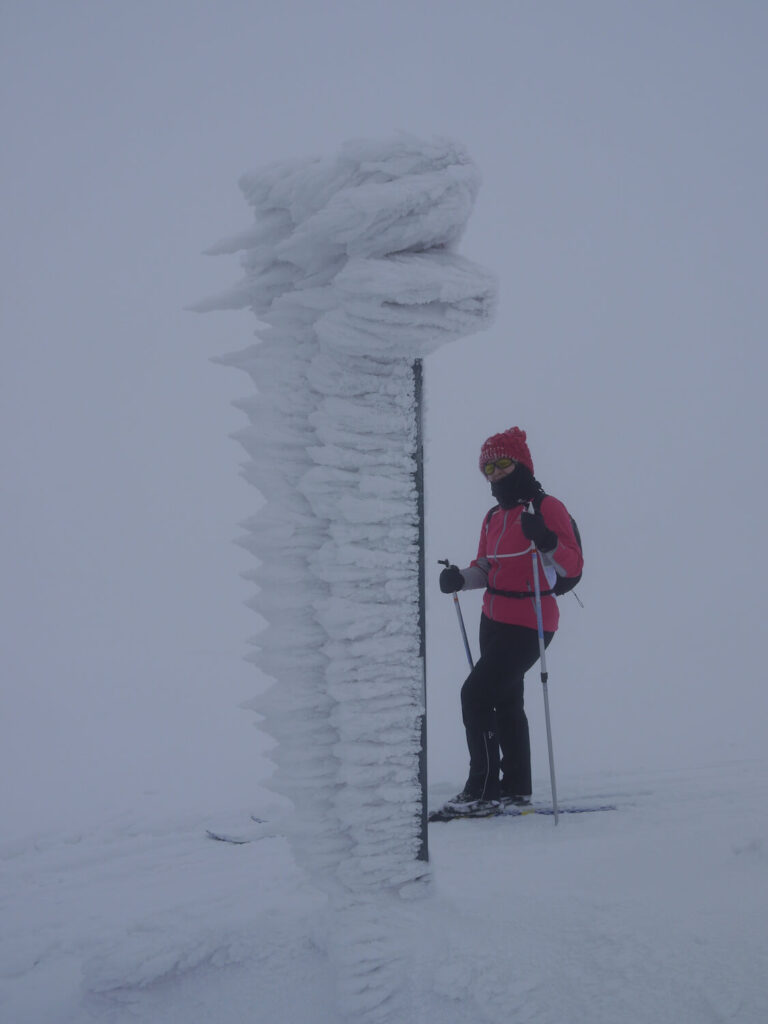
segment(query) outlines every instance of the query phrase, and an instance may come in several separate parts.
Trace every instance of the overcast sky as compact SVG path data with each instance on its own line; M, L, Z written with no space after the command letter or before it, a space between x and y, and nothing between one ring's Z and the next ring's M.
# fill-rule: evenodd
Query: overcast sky
M332 154L349 138L447 134L468 146L485 183L461 251L499 275L501 304L494 329L442 350L426 361L430 741L432 778L462 783L465 764L458 705L464 657L451 603L436 592L437 558L472 558L490 495L476 468L483 438L516 423L527 430L538 477L577 517L585 544L584 611L568 597L550 659L550 689L559 775L685 766L760 754L767 711L763 670L766 320L768 6L758 2L550 2L414 0L407 2L71 2L3 0L0 4L0 248L2 566L0 763L4 821L23 828L149 801L247 796L266 769L252 716L236 707L256 689L256 672L240 659L255 622L245 606L247 554L230 543L258 498L239 478L240 449L227 437L243 420L229 403L250 390L247 377L208 360L249 344L256 324L248 313L193 315L184 306L237 280L236 260L201 256L202 248L250 222L236 179L246 170L286 157ZM547 776L536 672L526 685L534 732L534 773ZM467 594L463 605L474 640L480 598Z

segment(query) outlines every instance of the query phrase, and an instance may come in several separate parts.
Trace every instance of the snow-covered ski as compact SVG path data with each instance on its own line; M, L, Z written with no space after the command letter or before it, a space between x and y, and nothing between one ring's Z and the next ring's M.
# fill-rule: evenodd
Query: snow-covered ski
M482 814L463 814L454 812L447 808L441 808L430 813L428 817L428 822L443 822L463 819L474 820L481 818L521 817L531 815L547 815L552 816L554 812L551 805L527 805L523 806L510 805ZM567 805L558 807L558 814L579 814L613 810L617 809L616 805L606 804L602 805Z
M268 821L251 815L251 821L260 828L252 828L246 832L241 832L237 830L219 829L206 829L205 833L208 838L221 842L237 845L245 845L260 839L271 837L280 834L278 829L268 827Z
M217 832L206 828L206 835L210 838L217 841L238 845L243 845L251 842L260 837L249 837L232 833Z

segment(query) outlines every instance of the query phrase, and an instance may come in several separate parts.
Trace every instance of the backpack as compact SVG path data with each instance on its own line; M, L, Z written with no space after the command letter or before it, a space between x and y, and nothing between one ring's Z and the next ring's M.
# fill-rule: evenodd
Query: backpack
M561 596L573 590L580 582L582 575L580 572L577 576L567 577L558 575L551 593L555 596ZM573 517L569 513L570 522L574 535L580 550L583 555L583 548L579 529L576 522ZM534 512L539 513L542 500L546 496L542 491L533 501Z

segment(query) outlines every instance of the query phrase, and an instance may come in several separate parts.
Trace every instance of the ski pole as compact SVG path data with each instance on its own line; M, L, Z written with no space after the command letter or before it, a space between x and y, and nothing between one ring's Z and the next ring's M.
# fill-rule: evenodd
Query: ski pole
M467 658L471 669L473 669L474 665L468 640L458 597L458 594L455 590L452 595L458 619ZM438 560L438 564L444 565L449 568L451 564L448 560Z
M558 811L555 772L548 692L548 675L546 663L546 651L544 639L538 559L538 552L534 544L532 553L534 584L534 593L541 666L541 679L543 691L551 786L554 823L558 824Z

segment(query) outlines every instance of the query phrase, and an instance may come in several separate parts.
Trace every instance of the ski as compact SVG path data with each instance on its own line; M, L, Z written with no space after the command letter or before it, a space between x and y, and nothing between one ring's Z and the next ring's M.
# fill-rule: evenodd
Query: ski
M428 816L428 822L443 821L448 821L460 818L472 819L491 818L500 816L502 812L502 808L496 808L479 812L459 813L444 807L430 813Z
M249 837L214 831L206 828L206 834L208 838L217 841L237 845L244 845L254 841L254 838L260 837L249 838Z
M555 811L552 806L513 806L502 808L501 815L515 817L534 814L553 816ZM563 807L558 807L558 814L579 814L617 810L617 805L606 804L589 806L567 805Z
M233 831L206 829L205 833L207 837L213 840L234 845L245 845L263 838L273 837L278 833L273 829L265 828L263 829L253 829L251 833L240 833ZM254 824L259 825L268 826L266 820L252 815L250 819Z
M456 813L444 807L430 813L428 817L428 822L442 822L465 819L516 817L521 817L531 815L544 815L553 816L554 812L552 806L536 805L527 805L521 806L509 805L480 815L464 814ZM572 805L558 807L558 814L580 814L616 810L618 806L610 804L588 806Z

